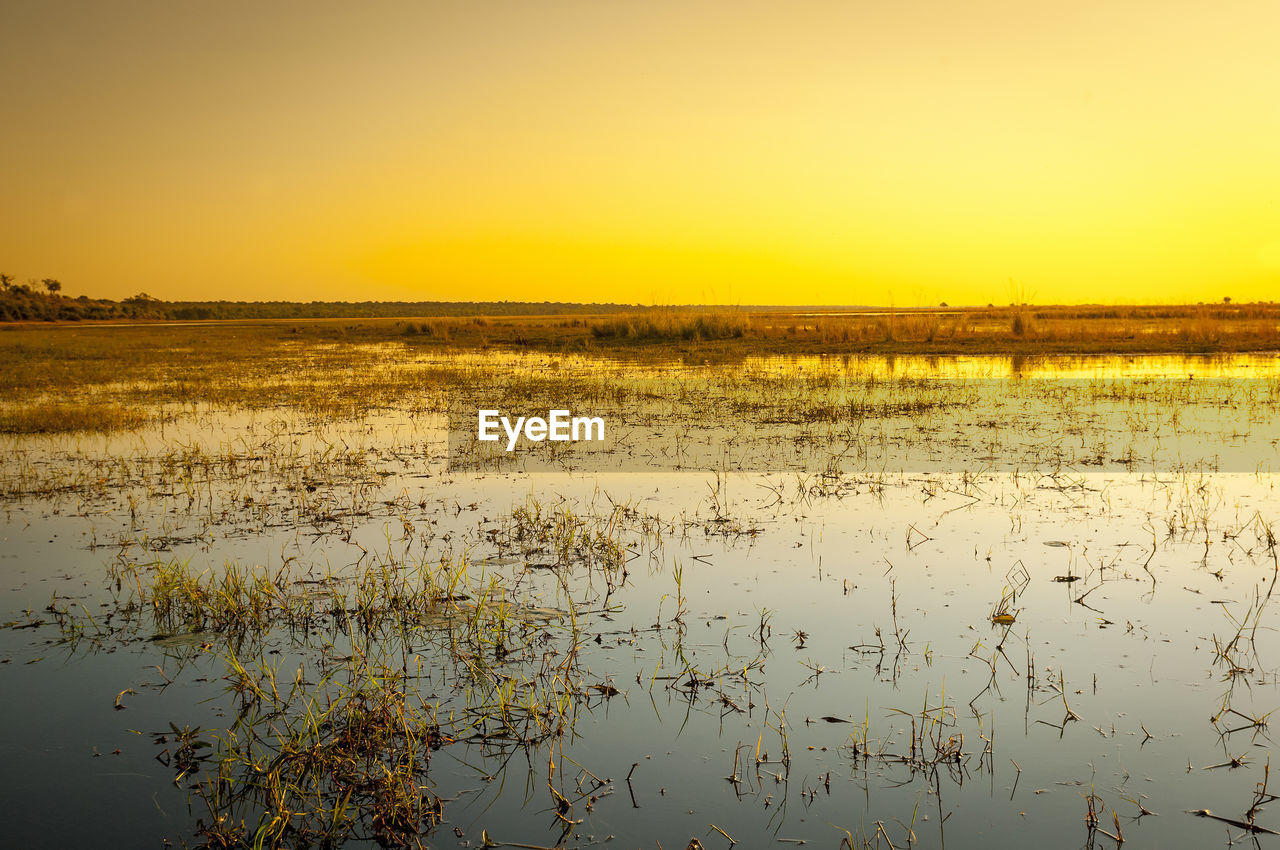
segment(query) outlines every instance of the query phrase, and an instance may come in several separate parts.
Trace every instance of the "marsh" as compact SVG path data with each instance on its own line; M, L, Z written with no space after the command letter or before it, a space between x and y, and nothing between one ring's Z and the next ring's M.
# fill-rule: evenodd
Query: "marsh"
M780 844L977 847L1044 839L1154 846L1213 842L1269 828L1269 717L1280 695L1274 662L1275 486L1280 369L1268 355L1029 358L863 356L627 361L577 354L419 349L396 340L355 344L286 340L243 378L223 366L241 347L154 347L170 329L115 330L114 365L88 345L52 373L23 374L8 385L8 410L128 410L132 414L4 435L3 758L14 840L128 846L164 839L198 846L482 846L655 846ZM448 409L482 389L495 408L592 410L630 423L605 460L535 450L498 469L450 444ZM25 352L74 350L50 329L23 338ZM80 816L60 816L69 794Z

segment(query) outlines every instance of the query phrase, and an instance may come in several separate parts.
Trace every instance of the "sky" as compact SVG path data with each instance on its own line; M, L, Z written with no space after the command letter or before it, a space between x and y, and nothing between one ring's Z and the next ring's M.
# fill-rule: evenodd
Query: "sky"
M1079 1L822 2L555 0L431 2L12 0L0 9L0 268L24 280L57 277L70 295L253 300L500 300L755 304L1155 303L1274 299L1280 279L1280 2Z

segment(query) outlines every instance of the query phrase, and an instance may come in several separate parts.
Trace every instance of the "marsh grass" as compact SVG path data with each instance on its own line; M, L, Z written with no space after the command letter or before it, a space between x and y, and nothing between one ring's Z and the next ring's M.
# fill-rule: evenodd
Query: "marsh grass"
M448 743L430 706L423 705L403 672L359 658L348 667L327 672L316 685L306 684L301 666L292 683L279 683L272 668L253 674L233 658L229 685L239 704L237 719L217 740L208 758L214 766L194 787L208 814L197 822L196 832L209 848L332 846L352 839L371 840L388 847L422 846L421 838L443 819L443 803L428 786L431 753Z
M155 414L136 406L128 406L115 403L81 402L69 401L41 401L23 404L11 403L0 406L0 434L41 434L135 430L153 421Z
M621 314L589 324L592 336L597 339L661 340L701 341L708 340L742 339L753 331L752 318L748 313L698 313L658 310L638 315Z
M619 404L660 384L675 361L724 363L750 370L754 361L769 353L847 355L871 353L1027 354L1152 351L1199 353L1274 350L1280 342L1280 309L1265 305L1165 309L1001 308L959 311L880 311L816 314L655 310L589 319L530 319L443 318L414 321L315 322L301 325L276 322L9 328L0 333L0 433L111 432L155 424L159 410L190 411L195 404L253 411L292 410L318 423L404 409L417 413L442 410L445 398L461 389L487 388L496 379L513 402L526 393L520 384L549 393L556 386L583 403L610 396ZM632 371L645 375L649 388L636 379L616 380ZM591 361L589 368L560 369L576 360Z
M740 354L826 351L834 354L842 350L912 353L1143 352L1273 350L1280 342L1280 308L1267 304L1227 306L1192 305L1164 308L1138 307L1033 307L1023 304L989 308L839 311L791 312L744 309L728 312L663 309L619 314L587 322L593 339L634 351L638 343L721 342L720 350ZM571 331L561 331L565 343L576 339ZM522 334L526 341L540 338L536 332Z
M918 492L923 503L957 498L960 510L995 502L1020 534L1020 512L1054 495L1110 513L1110 494L1092 492L1073 461L1120 456L1143 459L1146 435L1210 442L1244 422L1260 434L1277 417L1277 381L1088 379L1064 383L1022 366L972 381L927 378L929 362L785 361L756 358L677 369L668 363L524 354L440 356L395 342L286 341L231 355L246 371L219 370L196 349L156 359L140 348L127 379L91 357L59 387L29 375L20 396L100 394L121 405L159 404L155 428L137 440L10 436L0 490L17 517L64 509L93 527L86 544L108 561L106 602L61 596L9 627L36 630L52 621L69 651L86 655L132 645L184 660L200 658L226 686L231 719L206 732L178 717L158 744L202 813L196 836L209 847L335 846L349 840L391 846L425 846L450 810L431 768L440 754L477 759L477 772L525 761L525 801L568 835L610 785L605 774L566 780L565 744L607 716L610 700L670 701L688 723L744 725L758 740L736 750L729 778L736 800L771 810L793 782L812 800L836 781L893 783L936 802L939 831L957 790L977 777L995 784L996 707L1006 714L1008 681L1026 689L1022 723L1061 738L1097 719L1080 704L1087 685L1036 668L1026 596L1034 569L997 569L972 613L975 636L955 653L925 637L917 584L890 578L890 598L859 602L875 639L849 636L847 663L814 655L818 628L790 611L707 611L705 551L748 550L782 527L802 529L811 507L861 495L872 509L892 490ZM425 432L437 427L446 391L472 401L486 395L514 406L566 401L641 412L664 427L680 427L713 409L756 418L765 441L821 423L818 464L794 479L734 481L717 470L696 507L662 516L598 493L584 500L525 497L495 511L459 504L457 481L431 476ZM1265 510L1214 523L1224 501L1212 477L1152 471L1158 495L1144 506L1152 550L1127 565L1156 589L1157 549L1201 555L1210 578L1210 542L1230 545L1230 564L1271 579L1277 562L1272 520ZM1000 478L966 472L955 480L841 466L893 441L914 449L953 439L966 428L981 428L984 451L1026 441L1044 461ZM1246 703L1244 690L1265 669L1253 638L1264 635L1265 592L1227 613L1225 633L1204 643L1227 694L1216 708L1214 735L1265 735L1269 713ZM800 717L768 687L798 666L806 689L862 669L891 705L840 704L827 716ZM903 811L847 838L849 847L916 845L921 821ZM849 722L847 735L819 781L801 755L809 724ZM1073 611L1098 604L1116 579L1114 562L1085 563L1064 604ZM978 669L974 695L928 689L928 669L949 654ZM221 556L231 537L286 541L274 566ZM944 318L879 315L873 335L947 334ZM936 544L934 527L912 524L892 538L909 557ZM1105 805L1090 792L1087 832L1105 834ZM463 322L448 334L507 333L505 325ZM625 594L637 574L658 591L638 600ZM768 645L774 616L796 639ZM1045 334L1048 320L1032 316L1023 336ZM860 326L830 319L831 339ZM752 322L743 333L790 335ZM921 693L910 690L913 673L927 679ZM627 605L645 612L623 626ZM419 330L412 346L438 338ZM625 665L606 649L632 653Z
M700 635L699 609L691 605L691 562L662 554L668 538L712 539L720 525L743 522L744 501L717 475L696 515L665 520L600 496L586 503L528 497L479 522L467 544L450 556L428 559L408 554L418 532L391 533L410 520L411 501L386 500L387 546L365 552L356 564L328 572L290 561L273 568L189 557L112 561L118 597L101 613L66 599L50 608L68 643L87 650L121 641L159 643L175 655L203 655L217 665L232 713L225 728L202 732L179 718L155 739L178 784L192 794L196 838L206 847L319 847L366 841L389 847L434 846L453 805L432 774L441 754L462 760L479 751L507 765L516 759L548 765L545 786L530 778L524 793L568 836L611 786L606 776L584 773L565 784L566 747L584 721L602 723L610 699L667 697L694 715L750 724L757 741L738 746L728 779L738 802L769 808L795 782L802 800L832 794L832 764L816 780L801 754L810 724L850 723L835 764L836 781L881 782L912 790L938 809L927 818L941 829L966 784L994 782L997 747L996 709L1008 710L1001 679L1026 682L1025 724L1054 727L1056 736L1087 715L1066 675L1037 676L1031 634L1001 621L982 623L970 659L991 669L990 682L970 702L926 687L908 708L911 670L932 664L932 649L899 620L900 602L915 592L892 581L885 622L875 627L876 640L851 647L870 675L893 683L895 701L880 714L799 717L765 687L786 658L768 646L770 612L728 615L722 653ZM620 633L617 640L646 649L635 685L612 682L604 656L590 649L619 604L615 596L640 566L665 574L666 595L650 629ZM1194 544L1209 533L1217 499L1205 479L1186 479L1170 489L1170 539ZM1228 611L1228 635L1213 643L1227 672L1250 665L1264 603L1258 596L1244 612ZM924 819L919 803L860 832L844 831L849 848L916 846ZM1263 515L1248 515L1223 531L1246 556L1269 566L1275 559L1275 536ZM991 588L995 614L1016 612L1031 573L1013 568ZM1223 703L1221 734L1264 734L1268 717ZM1120 835L1116 813L1091 794L1086 834ZM779 486L779 497L803 505L830 492L798 479L792 496ZM841 672L797 655L816 682ZM743 836L743 827L716 817L726 835ZM923 533L907 530L905 548L921 547ZM940 498L941 484L925 482L928 498ZM799 645L784 652L807 650L805 631L796 630ZM1021 484L1028 493L1047 485L1037 479ZM1086 584L1100 580L1100 568L1085 572ZM954 481L962 494L980 491Z
M408 561L392 544L355 570L318 576L290 562L274 569L236 564L197 566L189 558L117 563L111 568L118 596L109 608L95 616L78 603L47 608L67 644L82 652L137 641L162 643L169 652L213 653L222 660L237 719L209 742L188 726L159 736L163 757L208 812L195 826L203 847L309 847L366 839L388 847L419 847L444 816L444 802L433 790L428 773L432 752L459 743L478 743L487 749L536 750L568 734L580 713L619 690L592 680L580 657L589 618L625 580L626 555L661 543L661 523L621 504L602 516L530 499L494 525L487 543L535 558L555 557L549 591L563 607L541 607L532 598L544 568L520 558L476 562L466 557ZM286 636L300 664L290 678L266 652L271 639ZM418 687L425 675L440 683L440 697L428 702ZM551 788L560 817L573 806ZM606 576L599 588L591 576Z
M0 328L0 401L30 405L44 393L55 403L69 396L82 403L87 390L125 385L150 387L145 403L233 402L252 406L310 404L323 411L322 399L378 405L400 397L406 388L385 365L423 354L533 351L555 354L596 354L655 364L688 357L740 361L767 354L840 354L867 353L976 354L1203 353L1276 350L1280 345L1280 305L1253 304L1167 307L1032 307L794 312L753 310L655 308L593 317L456 318L214 322L180 324L20 325ZM137 406L143 400L108 396L99 402ZM317 393L310 383L323 377L325 393Z

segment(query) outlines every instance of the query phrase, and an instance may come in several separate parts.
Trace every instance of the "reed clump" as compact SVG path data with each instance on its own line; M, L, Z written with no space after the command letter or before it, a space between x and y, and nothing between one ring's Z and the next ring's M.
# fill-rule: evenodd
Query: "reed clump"
M427 785L432 753L449 742L430 707L421 703L403 672L360 659L341 683L331 672L315 687L307 687L302 667L291 684L283 688L272 671L254 674L233 660L230 686L240 703L236 722L218 738L208 758L214 766L194 788L209 813L197 823L196 831L206 848L334 846L350 840L375 842L382 847L422 846L421 839L443 820L443 801Z
M740 339L752 332L752 321L749 315L741 313L700 313L676 311L661 311L639 315L621 314L590 324L591 335L598 339L662 340L680 340L687 341Z

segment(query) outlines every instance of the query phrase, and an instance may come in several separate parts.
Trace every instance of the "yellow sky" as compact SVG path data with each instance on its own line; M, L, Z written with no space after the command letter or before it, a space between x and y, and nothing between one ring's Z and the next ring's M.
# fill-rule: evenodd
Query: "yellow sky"
M249 299L483 299L755 304L1008 303L1013 287L1042 303L1273 299L1280 287L1280 5L1273 0L1238 2L909 2L522 0L515 2L46 2L10 3L0 15L0 269L21 278L60 277L70 294Z

